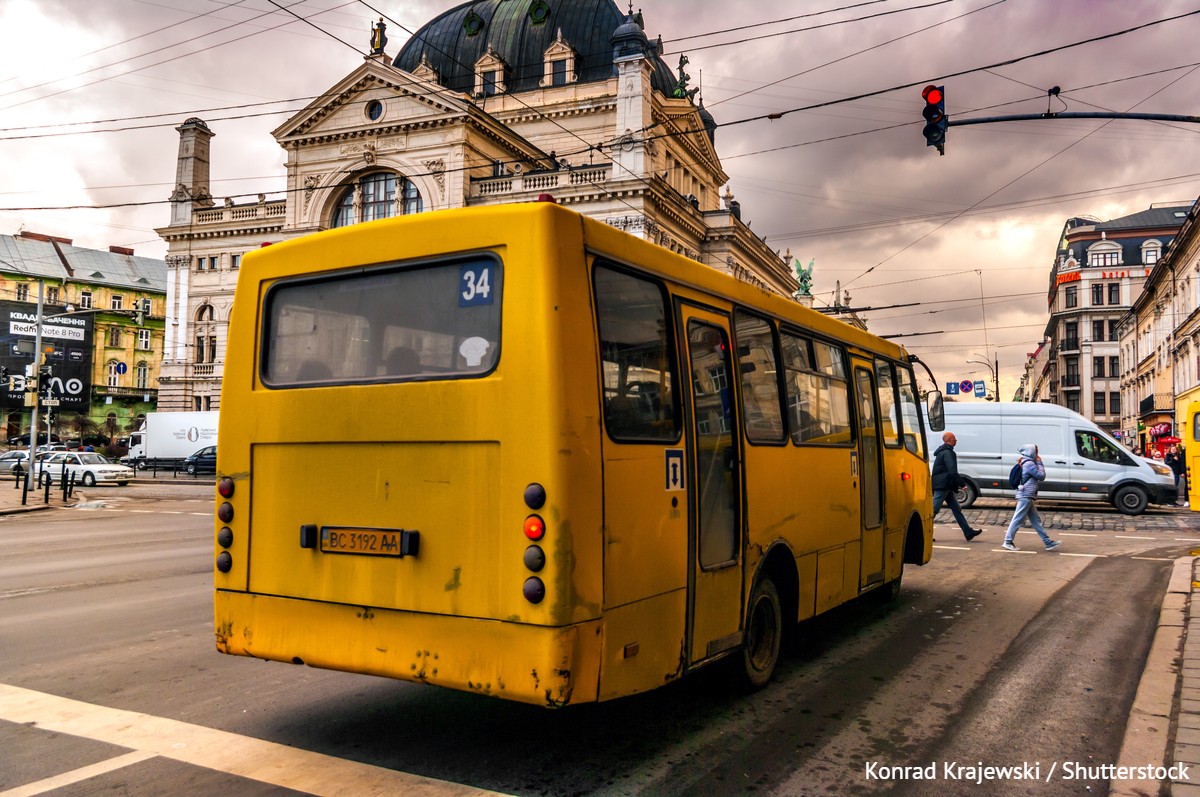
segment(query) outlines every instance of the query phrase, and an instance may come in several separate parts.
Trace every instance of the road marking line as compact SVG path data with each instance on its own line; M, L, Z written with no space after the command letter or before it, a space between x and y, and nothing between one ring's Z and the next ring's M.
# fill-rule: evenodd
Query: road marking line
M137 751L38 781L1 792L0 797L31 797L42 794L145 761L157 757L154 753L143 751Z
M105 742L138 751L312 795L379 794L399 794L432 797L494 795L498 793L451 782L419 776L175 720L83 702L0 683L0 720Z
M1112 535L1116 538L1123 539L1148 540L1155 540L1159 538L1155 537L1143 536L1121 535Z
M1096 537L1099 535L1092 533L1083 533L1061 532L1059 536L1084 537Z
M1069 556L1093 558L1108 558L1107 555L1100 554L1078 553L1060 552L1059 550L1058 555L1063 556Z
M1171 558L1147 557L1131 556L1130 558L1135 560L1150 561L1175 561ZM0 797L4 797L1 794Z
M1001 548L994 548L990 550L994 552L1011 553L1032 554L1037 552L1028 550L1023 550L1019 549L1014 551L1012 550Z
M1200 538L1174 538L1176 539L1173 541L1192 542L1200 542Z
M947 550L971 550L970 546L957 546L941 545L935 544L931 547L938 549Z

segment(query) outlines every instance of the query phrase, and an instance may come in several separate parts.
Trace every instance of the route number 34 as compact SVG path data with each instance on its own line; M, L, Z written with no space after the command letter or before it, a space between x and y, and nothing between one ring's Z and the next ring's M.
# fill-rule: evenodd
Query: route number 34
M461 266L460 271L460 279L459 306L470 306L492 304L493 272L494 265L490 264L472 264Z

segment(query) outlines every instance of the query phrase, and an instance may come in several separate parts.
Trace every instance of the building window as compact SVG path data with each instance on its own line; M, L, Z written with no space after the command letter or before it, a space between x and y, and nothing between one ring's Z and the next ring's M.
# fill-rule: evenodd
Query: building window
M214 309L211 304L202 305L197 312L196 320L201 322L214 320Z
M240 268L240 264L241 254L230 254L231 262L231 269L236 270Z
M118 371L119 363L115 360L107 362L106 375L106 382L108 387L117 387L119 383L119 375Z
M1103 341L1105 333L1105 321L1092 321L1092 341Z
M1108 323L1108 341L1113 342L1118 342L1118 322L1114 320L1110 320Z
M1101 415L1107 414L1105 406L1106 396L1105 392L1096 392L1093 396L1093 410L1094 414Z
M210 256L209 259L209 270L214 271L218 271L219 257L217 256Z
M475 96L491 96L507 92L505 77L508 72L507 65L489 44L483 56L475 62L475 81L474 90Z
M1121 411L1120 391L1114 391L1109 393L1109 413L1115 415L1119 415Z
M214 364L217 360L217 336L208 336L208 361Z
M204 271L206 264L207 260L205 256L197 256L196 269L198 271Z
M1120 251L1099 251L1089 253L1088 260L1088 264L1093 267L1102 266L1115 266L1120 265Z
M556 60L551 62L551 85L556 86L562 86L567 84L567 64L566 60Z
M1105 377L1105 357L1093 357L1093 377L1101 378Z
M1156 239L1151 239L1146 241L1141 245L1142 249L1142 261L1144 265L1150 266L1156 263L1161 259L1162 245L1161 241Z
M21 283L16 286L16 299L19 301L28 301L30 292L28 283Z
M331 222L331 227L342 227L361 221L368 221L391 217L398 213L407 214L418 213L423 210L423 202L415 183L392 172L378 172L364 176L352 187L346 190L336 205ZM361 218L356 218L356 205L361 213ZM399 204L396 199L398 189L400 193Z
M148 329L139 329L137 332L137 348L140 349L147 350L151 348L151 331Z
M1077 286L1068 286L1065 290L1065 307L1069 309L1074 308L1078 306L1078 291Z
M117 327L110 327L108 330L108 346L113 347L121 347L121 330Z
M1066 404L1067 408L1075 412L1079 412L1080 406L1080 397L1078 392L1071 392L1066 394Z
M1120 304L1120 283L1108 283L1108 304L1113 305Z
M47 287L46 301L51 304L59 304L60 291L58 287Z
M1100 306L1104 304L1104 285L1097 283L1091 286L1092 290L1092 306Z
M137 388L145 390L149 385L149 365L144 361L139 361L135 368L135 383Z
M1111 377L1117 377L1120 373L1119 356L1109 356L1109 373Z
M123 296L115 294L111 297L110 304L110 309L115 310L119 310L123 309Z
M205 361L204 357L205 353L205 336L201 335L196 335L195 354L195 363L199 364L203 364Z
M80 293L79 304L80 309L92 309L92 292L85 290Z
M152 305L152 300L148 298L143 298L140 302L142 312L147 315L151 315Z

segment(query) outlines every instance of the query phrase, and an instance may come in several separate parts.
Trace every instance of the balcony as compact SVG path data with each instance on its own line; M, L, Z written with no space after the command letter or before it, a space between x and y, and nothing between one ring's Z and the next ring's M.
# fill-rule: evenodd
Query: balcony
M286 214L286 200L281 200L250 205L231 205L220 208L202 210L195 213L194 220L195 224L213 224L235 222L244 222L253 220L282 219Z
M111 386L102 384L93 384L92 391L95 396L100 397L110 396L111 397L140 398L147 395L153 397L158 393L157 388L142 387Z
M555 171L513 175L473 181L471 194L473 198L492 197L515 197L520 195L559 191L566 189L595 188L607 182L610 178L610 166L606 164L592 167L577 167Z
M1174 413L1174 396L1170 393L1158 393L1139 400L1139 418L1143 418L1147 416L1159 413Z
M1081 376L1078 374L1066 374L1062 376L1062 386L1065 388L1080 388Z
M1066 337L1068 338L1063 338L1059 349L1064 352L1073 351L1078 351L1080 348L1080 338L1076 337Z

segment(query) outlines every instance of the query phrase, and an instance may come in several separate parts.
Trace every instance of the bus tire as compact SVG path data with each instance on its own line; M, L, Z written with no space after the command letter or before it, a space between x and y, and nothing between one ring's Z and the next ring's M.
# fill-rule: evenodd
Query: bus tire
M886 604L895 601L899 596L901 590L903 575L903 561L901 561L901 572L896 578L883 584L871 593L872 596L878 604Z
M771 578L764 574L757 580L747 608L746 630L741 651L741 677L746 687L752 690L760 689L770 681L779 661L783 632L782 611L778 592Z
M1113 505L1124 515L1139 515L1144 512L1148 504L1148 497L1144 490L1134 485L1125 485L1117 490L1113 498Z

